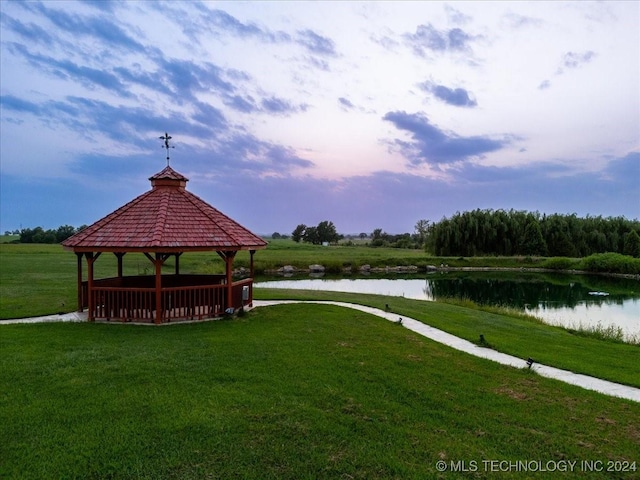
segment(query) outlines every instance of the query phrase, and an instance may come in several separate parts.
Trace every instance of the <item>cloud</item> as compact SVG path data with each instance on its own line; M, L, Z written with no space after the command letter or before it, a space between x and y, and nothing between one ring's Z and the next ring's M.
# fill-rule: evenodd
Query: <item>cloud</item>
M188 37L200 43L197 37L204 33L212 34L219 37L222 32L239 38L248 39L254 38L262 42L275 43L288 43L292 42L291 36L285 32L281 31L273 31L265 27L252 22L248 23L244 23L225 11L217 9L212 9L208 8L206 2L193 4L198 11L198 15L194 16L190 16L190 21L181 23L184 32ZM157 9L173 22L177 18L181 18L189 15L178 9L168 7L166 3Z
M213 26L224 30L240 37L258 37L261 39L272 39L273 36L253 23L244 24L234 17L226 12L216 9L208 11L207 20Z
M188 99L195 98L196 94L202 92L216 92L226 94L232 94L235 90L233 84L223 79L224 71L223 69L209 62L198 64L192 61L182 60L172 58L156 57L159 69L156 73L158 82L164 82L164 86L171 90L175 94L177 98Z
M109 12L110 13L114 11L117 3L113 0L82 0L82 3L97 9L101 11Z
M465 24L472 20L472 17L463 13L447 4L443 5L449 21L456 24Z
M330 39L319 34L307 28L306 30L298 31L296 39L297 43L306 48L310 53L330 57L336 56L335 43Z
M192 117L193 119L210 128L217 130L226 129L227 127L227 122L222 112L218 109L206 103L198 102L194 105L196 108L196 112Z
M42 3L31 4L33 9L41 13L55 26L70 33L74 36L86 36L95 38L106 46L120 48L129 52L134 51L143 53L147 50L143 45L128 34L120 27L121 22L115 23L111 20L114 16L92 16L76 14L71 14L64 10L57 10L48 8Z
M630 195L626 198L640 198L640 152L631 152L623 157L615 158L611 160L603 171L604 180L626 187L636 193L629 192ZM640 203L636 202L636 210L640 211Z
M453 89L445 86L426 81L418 85L421 89L427 92L433 93L437 98L450 105L462 107L476 107L478 102L470 96L468 91L462 88L457 88Z
M515 29L519 28L530 27L534 27L541 26L544 22L541 20L536 18L513 13L514 12L509 12L503 16L503 21L510 27Z
M262 140L249 133L238 131L229 131L212 142L204 149L196 149L192 147L187 153L191 163L191 167L207 172L215 172L215 177L232 177L239 176L243 178L250 176L288 176L290 169L307 169L313 167L314 163L299 156L293 148L286 146Z
M232 95L224 97L223 103L227 106L237 111L244 113L251 113L259 111L259 109L256 104L252 96L249 95L245 97L238 95Z
M334 222L340 233L370 232L380 227L392 233L410 232L417 221L422 218L438 221L443 216L478 208L527 210L545 213L576 213L580 215L626 215L630 218L638 218L640 207L620 209L618 191L625 175L635 172L630 158L611 161L611 169L618 173L609 181L603 181L601 172L567 175L567 171L548 163L511 167L488 167L467 163L456 166L454 175L446 181L400 172L378 171L370 174L333 180L285 176L234 176L211 179L215 184L203 191L219 193L211 198L212 204L239 221L244 220L254 231L290 233L298 223L313 224L326 220ZM630 183L621 191L638 199L640 185L636 181L634 186ZM233 193L240 190L249 192L244 209ZM305 208L301 211L298 203L290 202L292 198L303 199ZM277 219L271 214L278 211Z
M313 225L325 220L333 221L340 233L370 232L377 227L392 233L412 232L416 221L423 218L437 221L458 211L473 210L477 208L538 211L542 213L576 213L581 216L590 215L640 217L640 207L627 200L621 208L620 197L640 198L640 183L636 181L640 166L640 154L636 152L610 161L604 171L555 176L560 171L547 163L515 167L485 167L468 163L457 166L456 175L445 181L405 173L380 171L365 175L332 180L286 175L261 175L260 172L277 168L277 162L265 163L257 175L242 169L238 157L224 163L224 150L198 151L179 144L172 154L172 166L191 179L187 189L257 233L289 233L300 223ZM54 228L65 223L77 226L90 223L122 205L149 188L148 177L163 167L164 154L157 144L157 151L144 157L129 157L118 160L111 157L87 157L81 164L89 175L96 176L87 166L99 164L97 171L120 182L121 188L100 189L100 184L78 183L68 178L37 183L13 176L4 176L1 203L3 225L10 229L21 224ZM239 147L246 149L241 155L260 149L261 142L251 137L236 139L225 146L231 151ZM208 162L211 168L202 174L191 174L201 162ZM59 199L57 203L34 200L34 195ZM293 153L286 149L281 153L286 157ZM85 202L77 202L76 198L90 198ZM58 215L61 210L65 212L63 219ZM72 189L77 195L67 195Z
M0 23L4 24L8 30L11 30L30 42L37 43L50 46L54 41L52 36L41 27L32 23L23 23L7 14L3 12L0 18Z
M206 2L193 4L199 15L193 15L179 7L165 5L156 9L173 22L175 18L188 17L190 21L182 23L181 27L184 33L191 41L202 44L200 37L204 35L220 37L225 34L246 40L254 39L264 43L290 45L296 45L303 48L310 56L303 57L306 63L321 70L328 71L329 65L325 58L337 56L335 41L310 29L299 30L293 35L281 30L273 30L252 22L243 22L232 15L222 10L208 8ZM240 108L248 108L247 104Z
M550 88L551 84L552 83L548 80L544 80L544 81L540 83L540 84L537 88L540 90L544 90Z
M68 60L58 60L48 56L30 53L24 45L13 43L9 47L10 51L15 54L23 57L36 67L47 67L49 73L63 79L71 79L80 83L86 87L92 89L96 86L102 87L124 97L130 97L132 96L124 87L117 77L108 71L103 70L76 64Z
M582 53L570 52L565 53L562 58L561 63L555 73L557 75L562 75L565 73L565 69L576 69L590 62L597 56L595 52L591 51L587 51ZM539 90L543 90L547 89L551 86L551 82L548 80L544 80L538 87Z
M295 105L284 99L273 96L272 97L266 98L262 100L261 104L264 110L268 113L280 115L285 115L285 116L302 111L306 111L308 106L304 104Z
M28 113L36 115L40 114L41 110L40 106L32 102L16 97L12 95L4 95L0 97L0 105L2 105L3 109L18 112L24 113Z
M398 129L410 133L411 142L396 139L392 144L398 148L411 164L416 165L425 163L430 164L447 164L462 161L504 148L510 142L506 139L496 140L483 136L462 137L452 133L446 133L437 127L431 124L426 116L420 113L410 114L403 111L387 112L383 119L390 122Z
M448 30L438 30L430 24L425 25L418 25L415 33L408 33L403 35L406 42L412 49L415 54L421 56L425 56L425 50L429 50L435 52L440 53L448 51L461 52L470 51L469 43L473 38L460 28L455 28Z
M582 53L569 52L564 55L562 63L564 67L569 68L576 68L582 65L590 62L596 56L595 52L591 51L586 52Z
M135 64L128 67L117 67L113 68L113 72L118 75L123 82L140 86L167 96L174 96L175 90L165 81L159 81L160 74L159 76L157 69L150 71L147 69L143 69L139 64Z
M571 52L567 52L562 58L561 62L561 66L556 70L556 75L562 75L566 71L563 69L576 69L580 67L585 64L590 63L596 56L595 52L591 51L587 51L582 53Z
M121 145L129 144L138 148L148 148L148 138L152 138L158 132L170 131L180 135L202 138L214 138L220 128L225 128L226 124L223 117L214 108L204 104L198 104L193 118L174 112L169 115L163 115L144 107L131 107L82 97L68 96L61 100L50 100L39 103L32 102L13 96L2 96L3 109L32 114L43 124L57 130L62 125L66 126L78 137L83 136L94 141L99 135L109 138Z
M339 103L342 108L348 110L354 109L355 107L351 101L343 97L340 97L338 100Z

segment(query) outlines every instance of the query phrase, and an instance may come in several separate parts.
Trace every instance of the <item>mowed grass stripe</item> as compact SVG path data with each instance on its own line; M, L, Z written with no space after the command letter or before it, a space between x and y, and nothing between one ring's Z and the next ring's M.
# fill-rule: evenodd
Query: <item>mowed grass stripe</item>
M0 452L2 477L39 478L110 477L177 478L437 478L436 460L529 459L634 459L640 449L639 406L632 402L614 399L456 352L379 318L335 306L283 305L259 309L235 320L154 328L127 325L65 324L3 326L0 338ZM521 478L515 471L501 478ZM608 478L604 471L590 478Z

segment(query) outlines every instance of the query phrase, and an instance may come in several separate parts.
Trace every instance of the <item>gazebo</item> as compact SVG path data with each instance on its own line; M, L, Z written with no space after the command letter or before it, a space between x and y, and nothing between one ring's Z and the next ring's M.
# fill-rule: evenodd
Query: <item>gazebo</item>
M215 317L251 305L254 269L253 256L256 250L265 248L267 242L185 189L188 179L168 166L150 178L152 189L61 243L65 249L75 252L77 259L78 311L88 310L88 321L103 320L118 320L160 324L173 321L196 320ZM184 252L214 251L225 261L225 274L219 275L180 274L179 259ZM123 276L123 259L126 253L141 252L154 265L155 275ZM117 277L94 279L94 265L102 253L113 253L117 258ZM250 252L250 277L235 282L232 277L234 257L242 249ZM171 257L175 257L175 273L162 275L162 265ZM83 256L87 265L87 280L83 281Z

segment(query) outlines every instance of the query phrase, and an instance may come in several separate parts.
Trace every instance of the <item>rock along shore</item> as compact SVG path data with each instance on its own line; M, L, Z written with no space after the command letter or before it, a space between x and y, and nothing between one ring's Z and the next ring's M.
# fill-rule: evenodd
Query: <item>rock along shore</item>
M429 265L425 267L419 267L415 265L372 267L369 265L363 265L358 268L347 266L342 269L342 274L359 273L363 274L374 273L386 273L395 274L428 272L451 272L455 271L478 272L509 272L542 273L560 273L580 275L593 275L640 280L640 275L632 274L609 273L603 272L593 272L581 270L562 270L542 268L512 267L452 267L443 264L439 266ZM306 268L296 267L292 265L286 265L276 269L268 269L264 271L264 275L276 275L289 276L297 274L305 274L321 276L325 273L326 268L320 264L313 264ZM241 269L233 273L241 274L245 273L245 269Z

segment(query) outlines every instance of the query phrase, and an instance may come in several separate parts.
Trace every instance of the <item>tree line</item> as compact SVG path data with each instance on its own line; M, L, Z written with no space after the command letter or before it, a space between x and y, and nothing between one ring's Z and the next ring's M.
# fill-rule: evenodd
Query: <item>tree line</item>
M335 225L330 221L322 221L316 226L307 226L304 224L299 224L292 233L291 237L296 243L301 241L314 244L332 243L336 243L344 237L337 233Z
M4 235L19 235L19 238L12 243L44 243L49 244L60 243L88 226L84 225L77 228L68 225L64 225L54 229L45 230L39 226L32 229L30 228L25 228L11 232L7 231Z
M640 257L640 221L618 217L588 216L582 219L575 214L567 215L560 214L542 215L537 212L476 209L454 215L431 225L427 235L427 249L432 251L437 256L470 256L489 255L510 256L517 255L567 257L584 257L598 253L610 252Z
M362 239L370 238L369 246L374 247L409 248L415 249L422 248L425 243L429 222L425 220L421 220L416 225L414 234L406 233L394 235L386 233L381 228L375 229L371 234L362 233L356 236ZM345 235L338 233L334 224L330 221L322 221L316 226L308 226L304 224L299 224L294 230L291 235L292 240L296 242L303 242L315 244L321 244L325 243L334 244L341 240L345 239ZM289 238L275 232L271 238ZM345 244L352 245L350 241Z
M400 248L424 248L435 256L476 256L485 255L508 256L519 255L561 257L585 257L599 253L612 252L640 258L640 221L617 217L589 216L582 218L574 214L569 215L557 214L548 215L537 212L476 209L462 213L458 212L451 217L432 224L427 219L416 222L414 233L391 235L378 228L370 234L360 233L360 238L371 237L369 245L373 247L385 246ZM77 228L64 224L56 229L45 230L41 227L27 228L5 234L20 234L16 243L60 243L86 227L86 224ZM316 226L298 225L290 236L294 241L321 244L325 242L334 244L345 237L338 233L332 221L322 221Z

